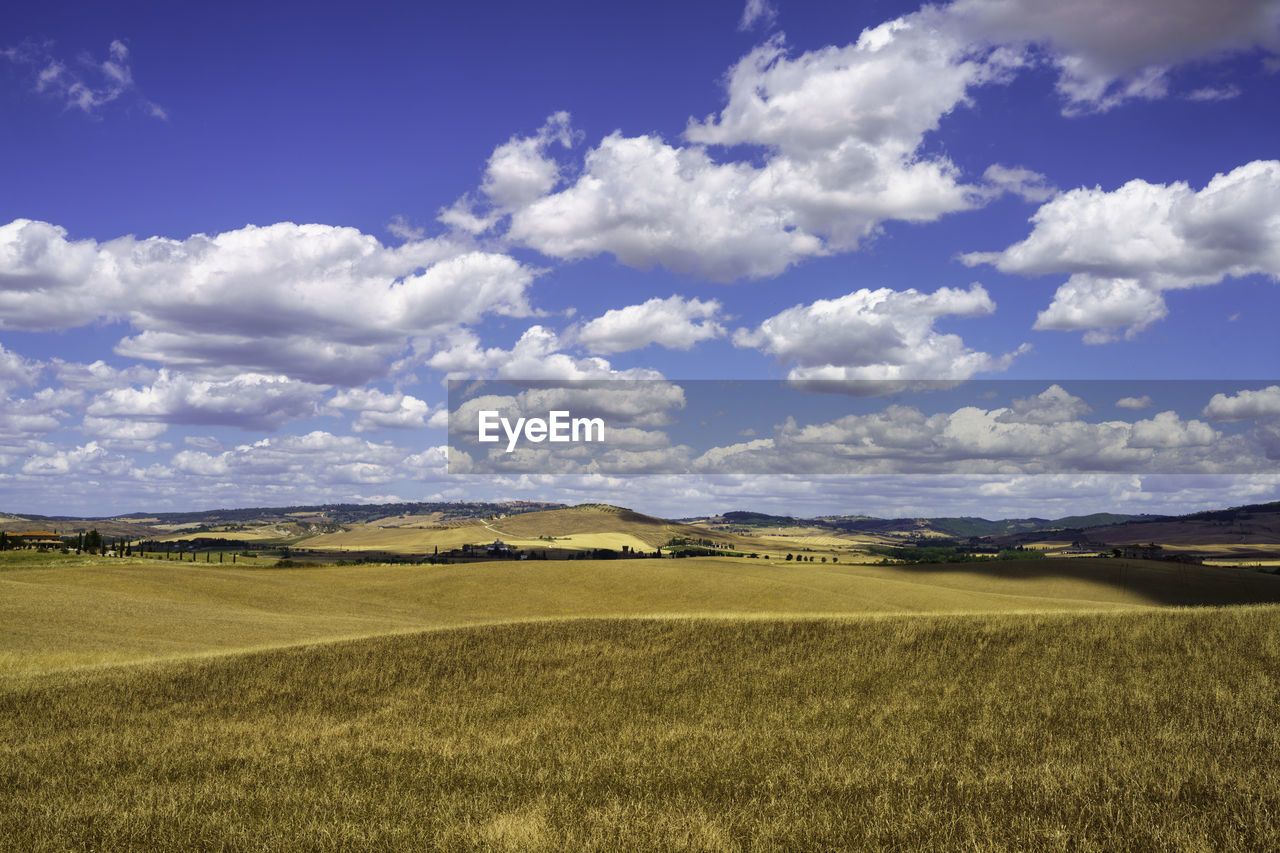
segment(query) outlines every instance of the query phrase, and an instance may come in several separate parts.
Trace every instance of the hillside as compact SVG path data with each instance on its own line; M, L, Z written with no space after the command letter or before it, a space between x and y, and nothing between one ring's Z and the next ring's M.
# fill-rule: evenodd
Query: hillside
M0 532L51 529L67 537L94 528L107 537L162 543L164 548L271 553L322 562L346 559L422 559L500 541L533 556L565 557L602 551L650 553L676 540L693 547L766 555L793 553L869 561L880 559L870 549L932 542L978 548L1034 547L1058 555L1078 541L1103 549L1155 542L1174 552L1230 562L1273 566L1280 558L1280 502L1168 517L1099 513L1054 519L1018 518L993 521L975 517L952 517L883 519L860 516L792 517L741 510L702 518L673 521L614 506L587 504L571 507L525 501L498 503L422 503L264 508L124 516L110 520L8 514L0 518Z
M1097 513L1080 516L1069 516L1055 519L1023 518L992 520L976 517L937 517L879 518L868 516L825 516L813 518L799 518L748 511L732 511L700 521L713 528L722 526L758 530L782 528L818 528L833 532L906 537L926 537L941 536L959 538L996 536L1117 524L1136 520L1163 519L1163 516L1140 516L1112 513Z
M304 538L292 543L298 548L316 552L371 551L408 555L441 553L467 545L481 545L499 540L524 551L589 552L600 548L615 551L652 552L667 545L673 539L704 539L730 550L769 550L767 543L727 533L710 533L704 528L665 520L615 506L589 504L575 507L532 511L442 524L400 517L362 525L349 525L340 531Z
M683 560L496 561L430 566L331 566L315 568L269 569L202 563L38 555L8 551L0 565L0 671L39 670L205 654L481 623L593 617L824 615L1089 610L1280 601L1280 577L1243 570L1127 560L1047 560L957 564L883 566L714 557Z
M1190 514L1178 517L1147 520L1087 529L1083 533L1092 540L1118 545L1154 542L1187 550L1204 550L1207 546L1225 553L1238 552L1246 554L1259 550L1280 551L1280 502Z
M236 508L175 512L137 512L116 516L90 518L14 513L0 515L0 529L9 530L38 528L72 532L94 528L107 535L144 538L162 531L298 523L323 524L362 524L390 517L409 515L431 518L440 522L487 517L498 514L509 514L560 507L564 505L544 502L509 501L505 502L423 502L384 504L337 504Z

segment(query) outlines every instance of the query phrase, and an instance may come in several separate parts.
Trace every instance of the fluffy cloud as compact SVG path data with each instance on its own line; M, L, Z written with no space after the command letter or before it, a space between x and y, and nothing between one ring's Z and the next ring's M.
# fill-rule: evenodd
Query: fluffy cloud
M969 349L958 335L940 333L933 328L938 318L949 315L980 316L992 313L996 307L982 286L974 284L967 290L944 288L927 295L911 289L905 291L860 289L839 298L795 306L765 320L755 330L739 329L732 336L735 346L753 347L776 356L782 362L795 364L788 376L800 380L861 380L967 378L978 372L1005 370L1015 354L997 357Z
M609 502L670 518L704 515L709 507L748 509L800 517L860 512L881 517L903 517L980 515L989 519L1032 516L1048 518L1085 514L1122 506L1136 512L1173 514L1271 500L1280 494L1280 475L1193 476L1092 473L1023 475L898 474L822 478L782 473L767 477L752 475L676 475L637 477L594 474L571 477L539 475L456 477L458 495L479 493L506 498L541 499L554 490L567 502Z
M626 381L606 380L535 384L532 388L521 388L522 383L486 382L451 389L449 472L455 474L522 472L573 474L601 472L634 474L688 469L693 449L683 445L675 446L660 428L674 424L673 414L687 405L683 387L664 380ZM496 444L478 441L479 412L494 412L512 425L522 418L547 418L550 411L570 411L573 418L602 419L606 425L602 437L592 432L591 442L522 444L509 453L500 428Z
M68 241L64 229L42 222L20 219L0 227L0 329L47 330L70 328L90 323L107 313L108 307L121 296L119 288L108 279L97 274L99 259L98 247L92 240Z
M1154 404L1149 394L1141 397L1123 397L1114 404L1119 408L1138 410L1149 408Z
M52 391L46 389L33 397L18 399L4 397L0 406L0 441L5 443L35 438L61 428L61 418L67 417L69 413L60 407L60 402Z
M495 149L487 164L480 190L487 199L489 210L485 215L476 214L477 200L471 196L465 196L449 208L441 211L439 220L455 228L477 234L492 228L501 216L524 207L550 192L560 180L561 168L547 153L553 142L567 148L573 144L575 133L571 130L569 113L561 111L552 115L534 136L513 138Z
M315 414L318 400L327 387L295 381L281 375L243 374L228 380L204 380L162 369L154 383L146 387L114 389L99 396L89 406L86 413L92 417L133 420L152 423L218 425L273 430L290 420Z
M1056 0L957 0L948 10L954 26L974 37L1000 42L1028 42L1042 44L1059 70L1058 88L1067 101L1067 112L1108 109L1130 98L1158 98L1168 93L1168 68L1187 61L1260 46L1276 49L1280 44L1277 22L1280 18L1280 4L1274 0L1081 0L1066 3Z
M91 441L86 444L64 449L43 445L23 465L21 470L25 474L43 477L61 477L71 475L79 477L98 476L127 476L133 466L127 457L111 453L96 441Z
M0 57L31 69L34 75L32 85L35 92L63 102L67 108L78 109L88 115L96 115L101 107L124 97L154 118L167 119L167 114L163 108L143 96L134 81L127 46L119 40L113 40L108 47L108 58L100 62L85 54L72 66L55 57L50 51L51 43L40 44L29 42L0 51Z
M1280 278L1280 161L1256 161L1215 177L1199 192L1185 183L1155 184L1136 179L1113 191L1080 188L1061 194L1040 208L1032 218L1034 229L1026 239L1002 251L964 255L967 264L993 263L1001 271L1032 276L1066 272L1070 276L1036 320L1036 329L1087 330L1085 342L1098 343L1113 339L1122 331L1130 337L1167 314L1163 291L1218 283L1225 278L1259 274Z
M615 131L587 153L581 173L570 186L513 208L508 238L554 257L573 259L609 252L627 265L644 268L656 265L717 281L774 276L807 257L854 249L889 220L924 222L983 203L994 187L964 184L956 167L943 156L921 154L922 141L948 113L966 101L971 87L1003 79L1022 61L1015 52L970 48L942 10L930 7L863 32L856 43L788 56L782 37L769 40L739 61L727 74L728 102L718 114L689 122L682 147L650 135L627 137ZM764 148L763 158L719 162L708 152L708 146ZM550 166L537 173L550 177Z
M673 423L672 413L687 406L684 387L665 380L647 379L627 382L607 381L576 382L555 387L538 387L522 391L516 395L517 411L522 414L539 416L556 409L570 410L578 417L605 417L612 425L653 428Z
M97 392L119 388L124 385L143 384L154 381L158 375L157 370L141 365L133 365L126 368L115 368L100 359L88 364L71 362L58 358L54 358L49 361L54 374L63 387L82 391Z
M556 258L578 259L608 252L630 267L649 268L659 264L672 270L720 281L776 275L801 258L825 253L820 239L795 227L793 216L771 199L770 181L749 164L717 164L702 147L676 148L653 136L626 137L614 132L587 154L583 174L571 187L537 201L513 214L507 237Z
M1071 394L1056 383L1039 394L1028 398L1014 399L1006 413L999 418L1004 423L1051 424L1077 420L1093 411L1084 400Z
M1020 167L1008 167L994 163L985 170L984 177L993 194L1010 193L1030 202L1044 202L1057 193L1056 189L1049 184L1045 175Z
M939 10L930 7L863 32L854 44L807 52L794 59L787 58L782 38L773 38L741 59L728 74L728 102L719 115L690 123L685 135L693 142L718 145L761 144L787 154L825 158L835 153L847 157L850 166L900 165L915 152L925 133L936 128L941 118L965 99L967 88L1003 73L1003 69L969 56L966 45L951 32Z
M459 452L449 461L452 473L577 473L828 474L857 475L898 473L1039 474L1103 471L1136 473L1225 474L1263 471L1271 445L1268 435L1221 432L1203 421L1166 410L1146 419L1090 421L1090 406L1057 384L998 408L968 405L931 412L893 402L867 412L868 403L857 404L864 413L819 417L807 423L773 407L773 433L746 438L702 419L698 438L679 444L661 430L676 421L670 416L686 408L683 390L670 383L570 383L568 387L526 389L512 394L502 382L469 386L470 400L451 399L451 446ZM520 417L543 417L553 409L570 410L574 416L602 417L608 425L604 443L518 444L509 453L500 434L496 445L476 441L478 411L494 411L513 424ZM697 407L679 419L685 430L700 419ZM633 426L626 436L614 426ZM699 388L687 389L698 403Z
M928 415L911 406L891 405L875 413L845 416L829 422L801 425L789 416L773 437L709 450L694 462L695 469L707 473L784 472L800 474L976 473L1037 474L1092 471L1173 472L1185 473L1255 471L1263 454L1239 436L1228 439L1202 421L1184 420L1171 410L1139 422L1107 421L1095 423L1069 416L1068 411L1083 411L1056 385L1016 412L1010 408L983 409L973 406Z
M671 270L717 281L775 276L806 258L856 249L889 221L925 222L980 205L1006 191L1030 201L1045 201L1056 191L1042 175L1025 168L992 164L979 183L966 183L955 165L942 154L924 153L923 140L950 112L969 103L974 88L1010 80L1017 71L1048 55L1061 71L1059 86L1073 110L1109 107L1127 98L1164 95L1166 70L1176 63L1260 44L1275 44L1276 0L1233 0L1225 5L1179 0L1171 10L1165 0L1094 0L1070 5L1048 0L961 0L946 7L930 6L864 31L855 43L789 55L781 35L747 53L726 75L727 102L717 114L689 121L680 146L653 135L609 134L586 153L581 171L568 186L559 186L567 173L548 154L549 145L572 139L565 114L557 112L534 137L515 138L494 150L480 191L488 205L478 212L475 199L466 197L441 217L456 228L478 234L510 214L506 238L555 258L578 259L609 252L628 266ZM744 10L743 25L765 20L769 5L752 1ZM737 156L740 145L759 150L752 158L717 160L709 150L719 146Z
M1258 419L1280 418L1280 386L1272 385L1260 390L1243 390L1235 394L1216 393L1202 412L1203 416L1220 421L1236 421Z
M559 335L539 324L528 328L509 351L499 347L483 348L478 337L468 330L457 330L433 345L434 352L425 359L425 364L447 374L464 377L491 377L521 379L596 379L600 378L645 379L662 378L658 372L645 369L614 370L608 361L600 357L576 358L558 351L562 345Z
M739 31L747 31L759 25L765 27L772 26L777 16L777 9L767 0L747 0L739 24Z
M1220 434L1207 424L1197 420L1184 421L1174 411L1164 411L1150 419L1134 422L1127 446L1137 448L1158 448L1207 447L1219 438Z
M688 350L700 341L723 336L726 332L718 320L721 314L721 304L716 300L685 299L675 295L664 299L655 297L641 304L611 310L581 326L569 337L590 352L606 354L638 349L655 344L671 349Z
M30 385L35 382L41 370L41 366L5 348L0 343L0 393L12 388Z
M121 445L142 448L152 448L149 442L165 432L168 428L168 424L161 422L140 421L127 419L85 416L79 429L87 435L104 440L104 444L111 446Z
M353 432L360 433L386 428L401 429L421 429L427 427L444 428L447 424L447 411L439 407L433 412L432 407L424 401L413 396L401 393L389 394L370 388L343 390L329 400L327 405L336 410L358 412L352 425Z
M118 353L177 366L225 372L283 373L317 383L356 384L387 372L387 360L405 348L408 337L476 321L487 315L526 316L532 313L525 295L534 273L506 255L459 249L444 241L416 241L392 249L353 228L283 223L179 240L125 237L104 243L68 240L64 229L42 222L19 220L0 227L0 328L41 330L69 328L103 319L126 319L141 332L120 342Z
M292 481L297 485L342 483L349 484L373 484L390 482L398 477L397 467L409 454L390 444L377 444L349 436L338 436L322 431L314 431L305 435L292 435L267 438L217 454L186 450L175 454L171 464L176 471L201 477L220 478L230 477L245 483Z

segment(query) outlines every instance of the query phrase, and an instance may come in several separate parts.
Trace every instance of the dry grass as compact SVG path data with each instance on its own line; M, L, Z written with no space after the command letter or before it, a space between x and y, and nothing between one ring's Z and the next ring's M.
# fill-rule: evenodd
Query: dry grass
M13 850L862 850L1264 850L1280 848L1280 609L1268 607L1073 615L898 616L819 621L585 621L472 628L194 661L9 679L0 686L0 837Z
M269 569L214 564L32 555L29 562L0 561L14 567L0 573L0 673L49 671L62 668L192 656L454 626L526 620L680 615L755 616L1029 611L1132 608L1166 604L1215 604L1280 600L1280 577L1241 570L1108 560L1009 562L926 567L802 563L727 558L595 561L514 561L432 566L364 566Z

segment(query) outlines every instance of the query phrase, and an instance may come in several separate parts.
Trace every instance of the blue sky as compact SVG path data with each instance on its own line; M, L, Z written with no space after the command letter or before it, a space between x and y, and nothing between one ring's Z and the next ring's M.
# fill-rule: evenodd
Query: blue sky
M26 5L9 11L0 38L0 450L0 511L107 514L137 510L343 501L517 498L608 501L671 516L743 508L794 513L1050 515L1099 510L1169 512L1280 498L1280 345L1280 162L1280 2L957 0L952 4L739 2L602 4L224 4L201 9L151 3ZM1031 420L1058 435L1094 435L1109 422L1131 451L1155 443L1196 457L1196 475L1089 469L1038 474L991 454L983 474L777 475L448 474L444 453L447 379L1020 379L1053 384L1067 380L1252 380L1172 407L1059 406ZM989 404L989 420L1021 418Z

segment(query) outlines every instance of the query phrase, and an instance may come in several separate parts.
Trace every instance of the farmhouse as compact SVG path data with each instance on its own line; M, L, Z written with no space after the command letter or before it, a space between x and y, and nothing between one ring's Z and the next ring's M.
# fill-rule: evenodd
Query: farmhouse
M60 549L64 544L62 540L55 532L34 530L7 534L7 540L11 548L20 549L28 549L45 550L51 548Z
M486 546L486 553L493 555L507 555L514 551L513 546L496 538L494 542Z

